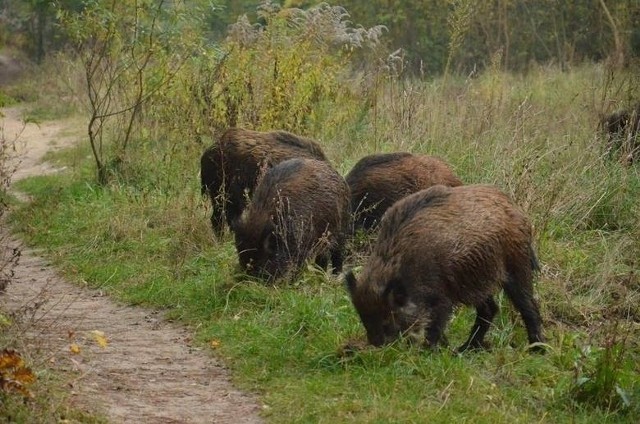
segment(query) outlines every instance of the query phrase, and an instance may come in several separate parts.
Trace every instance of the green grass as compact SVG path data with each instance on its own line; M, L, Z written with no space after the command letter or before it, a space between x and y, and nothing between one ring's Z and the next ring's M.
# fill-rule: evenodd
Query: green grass
M273 422L594 422L636 422L640 412L640 339L637 328L640 317L640 168L602 161L594 132L597 105L593 103L593 91L599 89L601 69L595 65L564 73L543 67L523 78L493 73L468 81L450 79L446 88L436 82L405 82L405 91L381 90L375 121L358 106L347 102L335 113L356 118L335 126L319 127L317 135L337 169L345 174L360 156L375 151L411 150L436 154L446 158L465 181L495 183L509 193L533 218L542 271L536 286L550 348L545 355L528 354L522 322L506 299L500 298L501 312L488 336L493 350L456 356L444 348L431 353L400 342L381 349L368 349L346 356L341 350L347 341L364 338L364 332L341 281L311 267L296 281L268 286L240 275L231 237L214 242L209 226L207 202L198 195L198 146L179 139L150 138L131 157L110 186L97 186L86 146L51 158L68 166L69 172L22 181L17 186L35 198L33 203L19 207L11 218L15 228L30 243L47 249L49 257L72 279L83 280L131 303L166 309L169 316L194 327L203 346L218 340L219 346L211 352L229 364L238 387L259 393L265 416ZM471 309L460 309L446 331L453 347L463 341L474 319ZM362 264L352 258L349 267Z

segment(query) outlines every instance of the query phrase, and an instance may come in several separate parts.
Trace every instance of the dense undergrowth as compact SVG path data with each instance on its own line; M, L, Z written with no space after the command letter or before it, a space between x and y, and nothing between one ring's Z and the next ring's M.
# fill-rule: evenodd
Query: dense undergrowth
M48 158L67 167L68 172L25 180L17 185L34 199L14 212L11 222L30 244L43 247L70 278L86 282L134 304L166 309L168 315L197 328L197 338L231 367L238 386L259 393L266 417L275 422L635 422L640 411L640 168L605 158L602 137L597 127L600 116L638 97L638 75L626 70L611 71L606 64L587 64L563 71L553 66L533 66L525 76L503 73L496 65L479 75L421 80L400 78L392 55L356 72L350 65L351 57L312 31L300 32L297 26L270 26L268 31L252 33L251 26L241 26L226 48L185 64L164 90L152 94L139 115L136 131L125 155L120 145L113 148L115 160L106 162L110 178L99 185L89 144L84 141L76 148ZM531 216L542 270L535 284L549 345L547 355L529 355L520 318L506 300L500 298L501 312L489 334L492 350L458 356L445 349L430 353L402 343L345 356L342 345L365 335L341 281L311 266L299 278L272 286L246 278L239 271L231 235L215 240L209 226L208 205L199 192L199 155L218 132L232 123L256 129L284 128L319 140L334 166L344 175L363 154L403 150L438 155L448 161L465 183L492 183L502 188ZM460 308L447 332L453 346L462 341L473 321L472 310ZM369 31L351 40L354 53L375 56L375 49L361 51L356 42L376 35ZM353 256L347 261L350 267L362 265L362 258ZM305 48L293 48L304 34ZM108 131L118 132L116 122Z

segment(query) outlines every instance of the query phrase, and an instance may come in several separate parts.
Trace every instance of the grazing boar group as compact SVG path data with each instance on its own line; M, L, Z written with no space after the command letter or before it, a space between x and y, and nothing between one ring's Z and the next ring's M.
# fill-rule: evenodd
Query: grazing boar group
M211 224L215 234L220 235L224 229L225 218L229 227L241 214L256 185L260 173L265 169L285 160L298 157L311 158L325 161L326 157L319 144L313 140L295 135L285 131L261 132L237 128L230 128L223 134L218 142L205 150L201 157L201 186L202 194L209 194L212 206Z
M366 331L368 342L377 347L404 336L418 336L424 346L435 347L443 343L446 325L457 305L475 306L477 314L471 333L459 350L485 347L484 337L499 309L494 296L502 289L523 318L530 343L538 348L544 342L540 313L534 297L533 280L538 264L533 245L531 223L503 192L492 186L463 184L446 162L436 157L403 152L371 155L361 158L344 179L330 164L317 142L282 131L262 132L233 128L226 131L219 141L204 152L201 159L201 182L203 194L209 194L213 208L211 222L214 233L221 234L225 221L233 233L240 266L248 274L272 281L294 275L311 259L324 270L330 262L335 273L342 271L347 241L359 229L367 230L377 240L364 268L357 278L352 271L346 273L347 290Z

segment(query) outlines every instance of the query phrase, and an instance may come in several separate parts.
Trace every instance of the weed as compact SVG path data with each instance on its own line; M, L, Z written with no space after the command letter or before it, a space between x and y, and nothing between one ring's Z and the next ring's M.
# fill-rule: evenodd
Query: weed
M587 345L582 348L574 363L575 382L571 392L572 399L579 403L609 411L628 410L631 405L630 395L624 385L624 369L629 366L628 361L627 334L621 334L618 321L614 321L606 333L605 343L603 347L595 347L591 345Z

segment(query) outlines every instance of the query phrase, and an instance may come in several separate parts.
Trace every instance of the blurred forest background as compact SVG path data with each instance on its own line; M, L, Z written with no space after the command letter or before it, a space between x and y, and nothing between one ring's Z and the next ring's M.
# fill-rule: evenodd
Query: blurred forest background
M298 0L287 0L281 5L286 8L307 8L323 3L343 6L350 14L350 20L366 27L383 24L388 30L384 43L391 50L401 49L408 69L413 73L439 75L449 66L459 72L468 73L486 68L489 59L499 53L504 70L525 70L533 63L555 62L564 66L570 66L585 60L594 61L605 59L613 53L622 57L638 56L640 52L640 3L636 0L581 0L573 1L543 0L490 0L486 1L452 0L348 0L326 2ZM58 16L61 10L79 14L87 5L96 2L84 0L1 0L0 5L0 46L8 43L25 50L34 61L39 62L48 54L64 48L69 41L59 23ZM241 0L227 1L201 0L177 1L189 8L199 9L201 28L206 31L208 40L214 44L224 39L229 25L235 23L240 16L247 15L251 22L259 22L257 15L258 6L266 2ZM462 39L453 39L450 24L455 18L464 26ZM451 44L458 44L454 57L449 57ZM165 7L171 7L172 1L165 1Z

